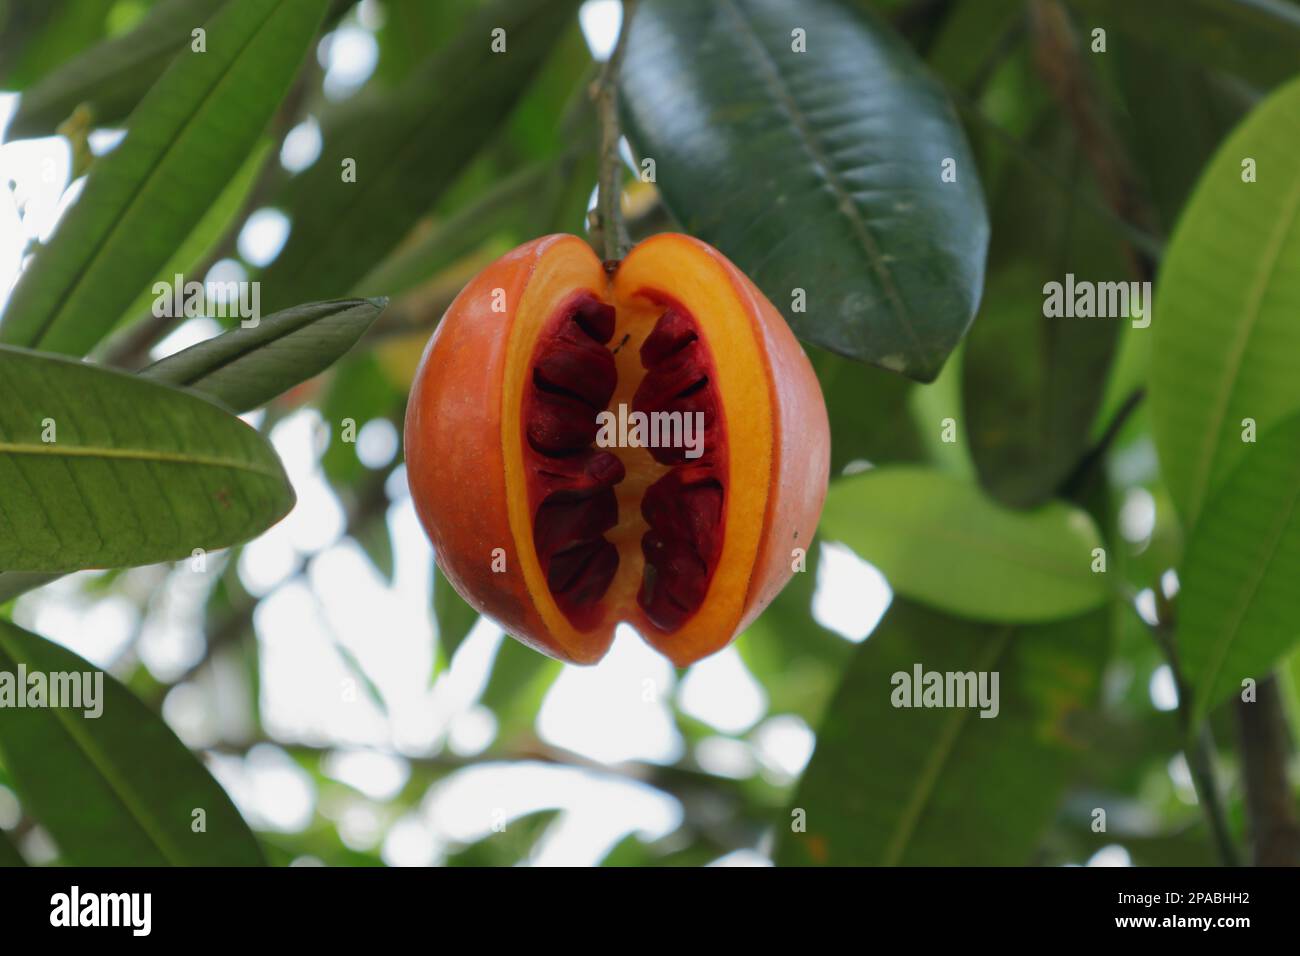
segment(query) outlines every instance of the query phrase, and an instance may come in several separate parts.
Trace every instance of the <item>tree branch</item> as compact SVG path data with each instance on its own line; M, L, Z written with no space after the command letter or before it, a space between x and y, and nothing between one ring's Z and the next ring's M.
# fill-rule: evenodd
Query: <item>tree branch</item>
M1174 640L1174 617L1172 604L1162 598L1157 590L1158 623L1150 628L1153 636L1165 655L1174 677L1178 699L1177 715L1185 740L1185 755L1199 803L1206 817L1222 866L1239 866L1239 857L1227 823L1227 816L1218 785L1214 762L1214 743L1207 723L1194 732L1192 722L1192 702L1191 691L1183 677Z
M1271 675L1258 682L1256 700L1252 702L1237 700L1235 704L1242 768L1251 838L1253 862L1257 866L1300 866L1300 830L1287 771L1291 745L1277 676Z

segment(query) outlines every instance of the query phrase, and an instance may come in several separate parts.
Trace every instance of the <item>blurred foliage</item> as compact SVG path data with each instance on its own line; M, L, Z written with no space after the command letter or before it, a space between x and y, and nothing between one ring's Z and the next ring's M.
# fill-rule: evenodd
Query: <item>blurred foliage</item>
M740 850L782 863L1063 864L1118 844L1138 866L1218 863L1216 823L1239 845L1253 837L1231 703L1238 673L1278 672L1293 732L1300 728L1296 480L1300 151L1300 6L1288 0L644 0L621 86L631 157L657 159L655 182L624 172L632 237L679 228L718 244L765 289L803 339L826 396L833 440L830 503L805 567L735 645L764 698L761 721L723 730L688 712L680 682L621 690L664 702L683 749L677 758L605 764L549 743L537 717L564 668L507 638L493 651L476 614L436 571L430 578L431 686L446 687L478 655L492 660L464 703L492 726L486 744L393 741L383 752L403 768L402 782L378 796L338 770L350 740L273 738L262 683L270 650L257 636L272 597L311 579L317 554L293 553L282 584L261 592L241 576L242 546L209 557L190 661L177 672L151 668L140 635L165 621L174 578L165 566L87 574L21 600L125 603L138 623L112 669L113 720L58 722L45 711L0 712L0 787L17 795L20 818L0 831L0 863L254 862L371 866L393 861L384 836L426 826L442 788L495 766L557 767L669 796L681 817L669 835L622 834L603 857L606 866L704 865ZM467 278L512 246L548 231L583 234L597 173L598 127L587 90L596 72L572 0L0 0L0 89L23 94L5 139L67 134L90 173L79 200L29 263L0 323L0 342L86 355L136 372L176 322L149 316L152 281L232 262L265 284L267 318L257 335L235 328L147 371L136 404L184 410L173 387L196 389L254 423L194 424L196 441L238 426L260 453L276 424L307 408L322 421L320 469L341 508L343 531L383 583L400 577L389 510L400 497L401 453L376 465L345 434L379 421L400 435L407 389L428 336ZM896 596L867 640L850 642L813 611L828 560L821 542L841 542L882 570ZM1124 320L1044 318L1043 285L1065 278L1157 282L1160 345ZM251 767L271 753L309 783L315 801L301 826L239 817L208 769ZM547 807L428 849L447 866L533 862L575 810ZM1001 714L891 707L891 674L927 670L999 670ZM24 659L90 666L14 623L15 598L63 570L31 561L0 572L0 670ZM325 93L330 44L347 33L374 44L375 68L358 89ZM270 262L251 262L237 239L251 216L272 207L288 217L288 242ZM380 722L389 715L367 657L334 636L328 646ZM765 740L783 727L818 732L808 769L781 765ZM156 491L144 482L127 495L90 475L84 497L106 513L125 515ZM320 156L296 173L278 161L286 135L319 126ZM188 696L212 723L186 750L164 720ZM126 128L123 144L92 156L86 135L94 128ZM31 379L55 359L9 350L5 361ZM1214 772L1223 807L1207 816L1202 766ZM1258 417L1260 446L1235 441L1244 415ZM189 55L192 28L212 29L206 57ZM189 807L210 812L207 838L193 839ZM1241 157L1257 158L1260 178L1242 194ZM507 27L509 55L492 53L487 31ZM807 28L807 53L790 60L793 26ZM1209 735L1194 742L1190 685ZM940 161L957 158L958 182L939 185Z

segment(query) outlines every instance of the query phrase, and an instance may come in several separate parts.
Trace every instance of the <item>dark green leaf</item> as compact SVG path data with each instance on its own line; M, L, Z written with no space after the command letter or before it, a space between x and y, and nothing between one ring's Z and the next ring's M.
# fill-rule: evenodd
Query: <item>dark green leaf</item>
M102 41L68 61L24 92L7 133L10 138L50 135L82 103L90 108L93 125L109 126L127 116L177 53L191 43L191 31L205 22L224 0L160 0L131 32Z
M1238 83L1228 82L1222 75L1200 63L1178 59L1136 37L1112 38L1109 56L1114 56L1128 120L1131 157L1144 177L1164 235L1170 231L1206 164L1232 127L1251 106L1251 94Z
M55 838L62 862L82 866L204 865L211 866L261 866L262 856L256 841L227 795L161 719L151 712L111 675L102 674L102 696L92 708L6 707L0 720L0 750L24 804ZM6 622L0 622L0 672L43 674L52 687L56 675L101 674L93 665L67 650ZM202 811L203 831L195 832L196 811ZM88 717L85 712L103 708L97 717Z
M914 420L908 411L908 399L913 386L908 381L875 368L863 366L819 349L809 349L809 356L819 379L827 409L831 431L831 476L840 475L849 463L866 461L876 464L919 460L923 455L923 445Z
M420 216L428 213L450 183L492 136L577 9L576 0L498 0L475 14L459 35L394 91L364 91L322 122L323 150L315 165L291 181L281 202L291 218L291 233L286 245L264 274L264 300L276 306L323 296L350 294L359 279L400 241ZM491 30L506 29L507 53L493 54ZM355 161L355 182L343 181L343 163ZM447 95L472 81L473 95ZM387 289L366 289L364 294L387 294Z
M719 0L715 3L645 0L632 24L622 86L629 134L641 155L655 160L659 187L669 208L688 232L716 246L752 278L785 315L801 338L837 353L927 381L933 379L973 318L981 290L988 228L975 165L959 122L941 87L903 41L870 13L828 0L809 0L796 6L776 0ZM807 53L792 52L794 28L807 30ZM957 182L940 181L946 159L954 160ZM806 311L793 311L795 289L806 290Z
M1054 815L1080 745L1071 724L1094 703L1107 644L1105 611L1037 627L982 625L949 617L896 600L878 629L857 650L818 733L818 744L786 816L778 825L777 863L787 865L1025 865L1031 862L1041 834ZM997 717L984 719L979 706L923 708L893 706L905 689L898 674L913 678L916 666L924 672L998 674ZM796 808L805 812L806 832L791 832Z
M1068 274L1078 283L1126 283L1134 278L1115 228L1095 211L1102 204L1075 146L1054 125L1044 136L1042 153L1052 157L1070 191L1063 190L1055 174L1013 153L1004 172L1005 181L995 211L989 279L978 318L964 345L962 367L963 410L972 456L982 485L998 500L1016 507L1033 507L1048 500L1090 446L1092 424L1100 404L1115 343L1128 317L1049 317L1044 314L1048 282L1066 286Z
M10 838L4 831L0 829L0 867L22 867L27 865L21 854L14 845Z
M102 36L107 25L108 5L101 0L71 0L36 2L28 0L12 0L0 7L1 22L0 41L2 88L24 90L47 71L75 56ZM2 7L17 8L8 11Z
M325 370L353 347L386 306L386 299L349 299L301 305L267 316L252 328L237 328L169 356L140 372L142 377L198 391L239 413L261 406L283 392Z
M141 378L64 358L12 348L0 348L0 570L53 572L86 568L145 564L188 557L194 549L216 550L255 536L285 515L294 503L294 493L272 448L256 431L207 400Z
M1088 30L1103 28L1130 34L1196 64L1222 68L1263 86L1272 86L1300 71L1300 8L1284 0L1141 0L1069 0L1081 13L1080 23Z
M186 48L131 115L124 143L93 166L80 199L68 212L52 239L18 281L0 328L0 342L80 355L96 344L182 242L241 165L287 89L323 17L326 0L230 0L205 25L208 46L202 54Z

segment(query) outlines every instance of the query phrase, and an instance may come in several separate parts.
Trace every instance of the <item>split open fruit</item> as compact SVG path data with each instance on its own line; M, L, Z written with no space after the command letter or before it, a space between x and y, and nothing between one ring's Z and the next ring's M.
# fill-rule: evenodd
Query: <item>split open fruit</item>
M682 666L723 648L759 614L785 585L812 539L824 500L829 470L829 428L817 377L782 317L751 281L714 248L685 235L663 234L645 240L608 271L584 241L571 235L544 236L506 254L472 280L451 305L426 349L413 385L405 425L406 464L413 499L443 573L465 599L516 638L546 654L574 663L595 663L608 651L617 623L627 622L671 661Z

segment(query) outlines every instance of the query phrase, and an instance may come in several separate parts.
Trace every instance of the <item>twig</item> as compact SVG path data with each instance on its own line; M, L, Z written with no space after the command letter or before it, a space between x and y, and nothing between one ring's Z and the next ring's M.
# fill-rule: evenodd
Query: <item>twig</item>
M1185 740L1184 751L1199 804L1206 817L1222 865L1232 867L1239 866L1239 857L1231 836L1214 766L1214 745L1207 723L1193 733L1191 691L1183 677L1173 636L1173 610L1172 603L1157 597L1158 623L1149 626L1154 638L1164 653L1174 678L1178 699L1177 715Z
M631 245L621 209L622 160L619 151L621 132L618 114L618 79L632 20L639 0L623 0L622 22L615 47L589 92L598 112L601 129L597 208L597 228L604 259L608 262L620 260Z
M1070 497L1082 488L1096 467L1104 458L1131 416L1139 406L1145 397L1145 389L1139 387L1128 397L1116 412L1097 442L1083 455L1067 477L1060 483L1059 494L1063 497Z
M1271 675L1258 682L1254 702L1235 701L1243 778L1254 862L1255 866L1300 866L1300 831L1287 773L1290 743L1280 689L1276 676Z

